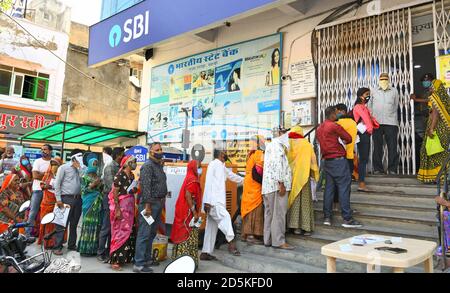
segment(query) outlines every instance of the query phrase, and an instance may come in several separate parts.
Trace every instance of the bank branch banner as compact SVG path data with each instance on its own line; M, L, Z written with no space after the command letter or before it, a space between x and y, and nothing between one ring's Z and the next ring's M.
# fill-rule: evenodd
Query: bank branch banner
M198 141L203 139L220 140L245 140L256 134L272 137L271 130L279 125L280 102L281 34L266 37L217 49L152 68L150 110L148 127L149 141L156 141L168 143L175 142L181 142L186 116L182 109L187 109L189 115L188 120L188 126L191 131L191 141Z

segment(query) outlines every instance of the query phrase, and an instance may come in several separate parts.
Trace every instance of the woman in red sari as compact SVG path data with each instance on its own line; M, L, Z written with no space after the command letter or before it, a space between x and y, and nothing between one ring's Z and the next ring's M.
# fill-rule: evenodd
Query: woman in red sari
M181 256L186 255L191 256L195 261L197 268L198 266L198 228L189 226L193 218L196 223L200 216L201 206L201 190L199 178L199 171L201 168L199 161L192 160L187 167L187 174L179 194L175 209L175 216L170 239L174 244L173 249L172 258L175 259Z
M18 218L18 212L20 207L23 203L25 201L22 193L19 188L19 178L17 174L9 174L4 180L0 190L0 233L5 232L8 228L9 224L14 223L15 220L20 223L24 219Z
M32 173L32 166L30 162L28 157L26 155L22 155L19 162L18 166L14 172L13 173L18 175L20 180L20 189L24 196L25 201L26 200L30 200L31 198L32 188L32 180L33 182Z
M53 188L52 186L58 169L62 164L61 158L57 157L51 159L49 168L46 172L41 182L41 187L43 191L43 198L40 207L40 215L42 219L46 214L54 212L53 211L56 203L56 199ZM56 227L52 223L45 225L45 231L44 226L40 226L39 231L39 235L38 242L39 246L42 243L44 236L54 231ZM53 237L44 243L46 249L50 249L55 245Z

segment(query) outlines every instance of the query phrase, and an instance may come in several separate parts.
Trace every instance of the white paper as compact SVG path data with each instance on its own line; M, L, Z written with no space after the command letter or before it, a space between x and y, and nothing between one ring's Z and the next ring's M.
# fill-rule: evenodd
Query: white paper
M400 237L391 237L391 242L394 243L401 243L402 242L402 238Z
M63 209L61 209L57 206L55 205L53 212L55 215L55 217L52 223L65 227L66 227L69 214L70 210L70 206L69 205L65 205Z
M340 250L343 252L348 252L352 251L352 249L351 245L347 244L342 244L344 245L339 245Z
M133 181L129 187L128 186L127 193L130 193L131 191L132 190L136 187L138 186L138 182L137 180L133 180Z
M359 133L364 134L366 132L367 128L364 123L360 122L357 126L357 131L358 129Z
M356 236L351 239L350 242L353 245L364 245L369 244L367 245L384 242L386 240L382 237L370 236L361 237L363 236Z
M338 142L344 147L344 150L346 148L346 144L344 142L341 138L338 138Z
M202 218L199 218L197 222L194 222L195 218L194 220L194 217L193 217L189 225L191 227L193 227L200 228L202 223Z
M141 214L146 221L150 226L154 223L154 220L152 216L146 217L145 214L145 210L146 209L142 210Z
M360 137L361 136L357 135L355 144L358 144L360 141Z

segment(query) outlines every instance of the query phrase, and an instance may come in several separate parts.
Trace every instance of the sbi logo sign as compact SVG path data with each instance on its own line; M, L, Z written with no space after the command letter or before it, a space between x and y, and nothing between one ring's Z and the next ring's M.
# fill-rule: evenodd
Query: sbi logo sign
M114 25L111 29L109 35L109 44L112 49L120 45L121 42L127 43L133 40L140 38L145 35L149 35L149 11L146 11L145 14L139 14L133 17L128 19L124 22L123 26L118 25Z

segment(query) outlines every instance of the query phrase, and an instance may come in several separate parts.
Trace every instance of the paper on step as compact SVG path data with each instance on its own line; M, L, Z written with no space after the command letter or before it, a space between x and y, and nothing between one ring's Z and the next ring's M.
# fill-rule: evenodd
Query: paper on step
M152 216L146 217L145 214L145 209L143 209L141 213L141 214L146 221L150 226L154 223L154 220Z

